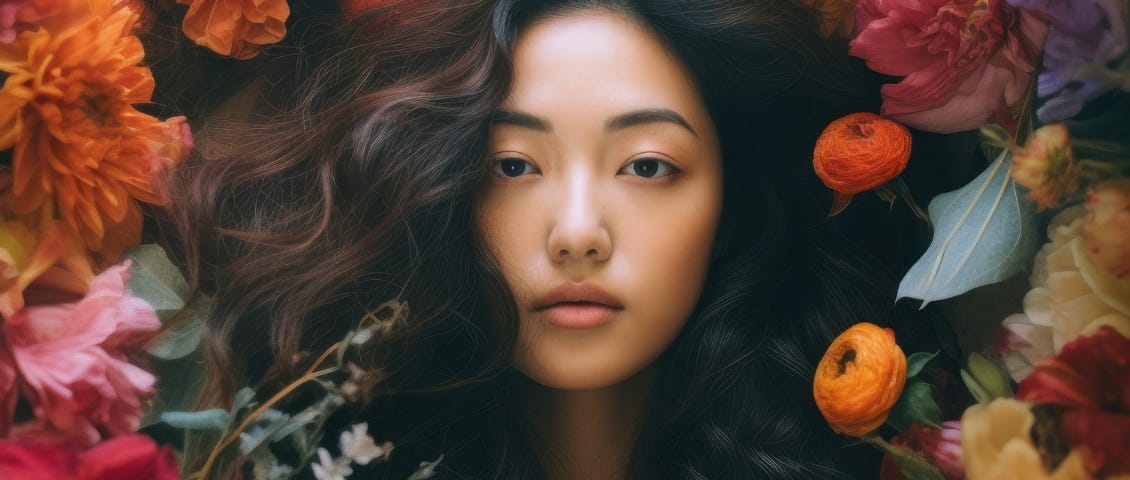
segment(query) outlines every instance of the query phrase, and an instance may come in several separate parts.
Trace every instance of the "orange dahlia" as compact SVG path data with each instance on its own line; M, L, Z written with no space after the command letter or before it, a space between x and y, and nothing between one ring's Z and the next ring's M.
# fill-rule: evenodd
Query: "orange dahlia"
M181 4L189 5L189 9L184 19L183 28L186 35L196 43L222 55L245 59L255 57L262 47L280 41L286 34L285 22L291 13L286 0L176 0Z
M48 208L60 217L69 229L81 236L88 248L101 254L103 259L115 260L122 250L139 242L142 219L137 200L162 205L165 196L154 178L184 157L192 141L183 116L163 122L139 111L132 106L150 101L155 82L149 69L139 65L144 55L141 43L131 32L138 16L127 4L108 0L72 0L65 6L68 22L58 21L34 30L22 31L14 42L0 45L0 70L10 73L0 93L0 149L13 148L10 208L16 215L31 215Z
M814 380L813 393L817 406L834 431L848 435L862 436L876 429L887 419L889 412L900 396L906 380L907 359L897 344L892 330L864 322L854 325L839 335L828 348L818 366Z

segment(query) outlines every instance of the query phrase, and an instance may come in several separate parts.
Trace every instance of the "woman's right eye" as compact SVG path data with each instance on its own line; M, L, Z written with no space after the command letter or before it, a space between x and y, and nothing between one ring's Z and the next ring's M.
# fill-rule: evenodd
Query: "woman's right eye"
M497 160L496 167L496 171L501 175L508 178L515 178L530 174L540 173L537 168L530 162L524 159L513 157Z

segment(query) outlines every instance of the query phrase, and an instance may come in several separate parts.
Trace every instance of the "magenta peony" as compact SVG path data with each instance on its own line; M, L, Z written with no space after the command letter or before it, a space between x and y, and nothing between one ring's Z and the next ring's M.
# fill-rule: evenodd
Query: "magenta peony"
M856 12L856 28L860 33L851 43L850 54L864 59L869 67L877 72L903 78L897 83L882 86L882 115L915 128L932 132L949 133L978 128L995 115L998 122L1008 124L1013 118L1008 108L1022 99L1039 57L1042 44L1047 32L1047 25L1030 14L1010 6L1003 0L859 0Z
M123 435L137 430L142 416L141 405L154 391L155 376L129 362L125 354L137 348L161 327L154 311L147 303L128 294L125 287L129 265L127 260L95 277L86 296L78 303L25 307L3 323L3 337L7 340L17 370L33 396L30 400L38 421L12 429L16 437L31 443L74 443L91 446L105 436Z

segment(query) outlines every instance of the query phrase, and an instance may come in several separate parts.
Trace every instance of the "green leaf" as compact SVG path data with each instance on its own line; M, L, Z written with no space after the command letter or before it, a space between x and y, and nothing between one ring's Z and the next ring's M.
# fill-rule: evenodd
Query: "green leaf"
M989 167L970 183L960 189L940 195L930 202L928 210L935 229L929 248L901 280L897 298L913 298L922 300L923 309L929 302L953 297L977 287L1002 281L1028 266L1038 245L1037 218L1033 208L1023 197L1010 176L1011 165L1010 152L1005 149Z
M917 352L907 357L907 367L906 376L908 379L913 377L920 373L928 362L937 356L938 352L931 353L925 352Z
M168 320L185 306L185 299L190 295L190 288L178 268L172 264L162 248L151 243L134 247L124 252L123 256L132 260L128 285L133 296L143 299L154 309L162 322Z
M176 428L196 430L222 430L227 426L229 419L229 413L221 409L212 409L194 412L172 411L164 412L161 416L161 420Z
M899 465L904 480L945 480L945 478L937 468L927 462L923 457L908 449L891 444L876 436L862 438L892 457Z
M906 430L915 422L941 429L941 410L932 397L932 385L921 381L915 381L907 384L895 405L891 409L886 423L890 425L901 432Z
M205 321L209 314L212 303L207 298L201 297L194 301L187 309L187 316L178 320L175 326L164 330L150 342L146 349L151 355L164 360L174 360L187 356L198 348L205 328Z

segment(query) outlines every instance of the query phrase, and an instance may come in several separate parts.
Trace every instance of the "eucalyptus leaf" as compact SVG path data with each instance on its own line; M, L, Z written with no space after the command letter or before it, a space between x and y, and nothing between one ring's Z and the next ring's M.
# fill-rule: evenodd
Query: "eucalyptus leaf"
M907 364L906 377L911 378L920 373L928 362L937 356L938 352L931 353L925 352L917 352L907 357Z
M915 422L941 429L941 409L932 397L932 385L921 381L915 381L907 384L895 405L891 409L886 423L890 425L901 432L909 429L910 425Z
M162 421L176 428L196 430L222 430L227 426L229 419L229 413L221 409L212 409L194 412L174 411L164 412L161 416Z
M992 164L973 181L960 189L937 196L928 206L929 214L935 229L929 248L901 280L897 298L922 299L922 307L933 301L954 297L975 288L1005 280L1029 265L1038 245L1037 218L1034 209L1022 195L1011 178L1011 153L1005 149Z
M162 322L168 320L185 306L185 299L190 295L190 288L178 268L170 261L162 248L153 244L135 246L124 252L123 257L131 259L130 275L128 286L133 296L140 298L148 303L156 312Z
M271 409L266 412L275 412L271 415L262 415L249 427L239 435L241 453L247 455L259 449L266 442L274 437L279 430L287 427L291 419L290 415Z

